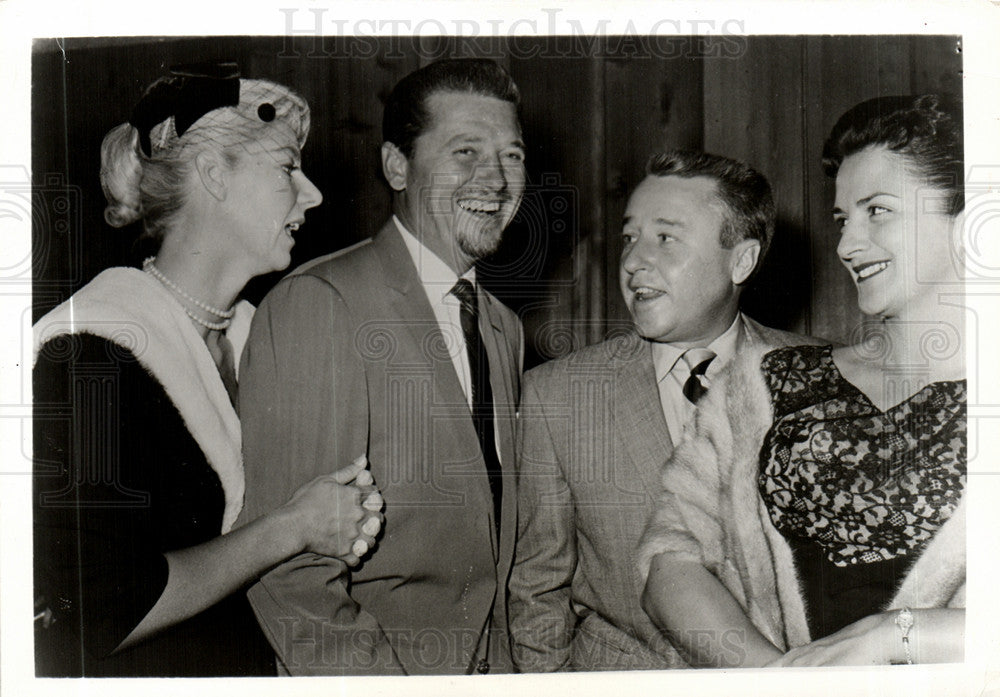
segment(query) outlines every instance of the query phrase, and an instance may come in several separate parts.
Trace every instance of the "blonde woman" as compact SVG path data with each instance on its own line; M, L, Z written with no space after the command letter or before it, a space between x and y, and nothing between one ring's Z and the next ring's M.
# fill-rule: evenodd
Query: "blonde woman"
M153 84L138 103L129 122L109 131L102 146L101 180L108 202L106 221L117 228L141 219L145 234L160 246L141 268L111 268L35 324L35 414L59 412L63 419L36 421L34 491L37 675L191 676L271 674L275 661L245 599L244 586L276 563L303 551L339 557L355 565L378 534L380 501L362 457L351 464L329 462L331 473L303 486L282 508L233 530L244 497L236 368L253 309L238 296L251 277L285 268L305 212L321 203L321 194L300 168L300 152L309 130L310 116L306 101L287 88L264 80L240 79L233 64L182 67Z

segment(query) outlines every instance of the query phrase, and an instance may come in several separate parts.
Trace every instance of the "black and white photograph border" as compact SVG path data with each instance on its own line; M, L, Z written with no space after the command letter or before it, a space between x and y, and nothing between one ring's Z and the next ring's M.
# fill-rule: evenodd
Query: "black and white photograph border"
M327 691L358 695L538 693L596 695L618 692L664 691L695 695L856 694L926 696L1000 693L1000 609L992 585L1000 567L993 553L1000 515L1000 362L994 357L1000 334L1000 47L1000 2L984 0L891 3L790 0L767 2L490 2L255 2L216 4L179 0L166 5L139 6L132 2L84 3L0 0L0 83L5 86L7 105L0 117L0 317L5 328L0 343L0 693L14 695L174 695L181 691L240 695L311 694ZM39 97L32 61L39 45L111 37L261 37L260 42L301 53L339 38L372 42L425 36L433 47L441 36L504 44L519 37L710 37L724 48L749 36L955 36L961 55L965 127L967 211L965 232L967 327L969 477L968 604L965 663L957 665L821 669L790 668L610 673L383 678L205 679L47 679L34 677L31 518L32 409L31 404L32 322L65 288L76 289L94 273L77 265L42 297L33 274L32 225L37 225L37 187L64 191L57 205L66 225L74 227L72 199L79 191L34 169L32 99ZM571 327L566 339L575 348L612 330L622 308L610 308L601 327L590 327L585 317ZM567 287L552 290L553 303L574 295L572 273ZM536 363L556 352L537 347ZM637 182L627 179L607 185L628 189ZM497 294L518 304L518 290ZM617 295L617 288L601 279L606 295ZM139 92L152 76L143 75L133 92ZM65 93L70 86L54 84L52 94ZM804 225L822 217L805 215Z

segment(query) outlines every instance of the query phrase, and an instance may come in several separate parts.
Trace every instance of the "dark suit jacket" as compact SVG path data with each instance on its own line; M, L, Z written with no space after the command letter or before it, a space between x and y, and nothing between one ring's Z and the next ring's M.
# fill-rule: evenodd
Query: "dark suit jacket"
M497 541L489 481L467 403L434 314L400 234L390 220L374 239L305 265L279 283L264 300L255 317L241 366L241 404L247 489L243 520L250 520L285 502L300 485L366 454L385 501L385 526L376 548L354 571L337 560L305 554L276 567L248 593L260 622L285 668L292 674L468 673L486 659L494 671L511 670L504 591L514 549L516 496L513 476L503 476L502 538ZM514 428L523 334L516 315L486 294L480 301L480 327L489 358L504 475L514 472Z
M637 545L660 488L659 472L673 449L660 404L650 343L632 332L543 365L525 374L519 425L519 530L515 562L510 583L510 627L516 665L520 671L654 669L685 667L685 663L644 613L639 602L643 586L636 567ZM766 328L744 317L737 350L751 342L778 345L806 342L803 337Z

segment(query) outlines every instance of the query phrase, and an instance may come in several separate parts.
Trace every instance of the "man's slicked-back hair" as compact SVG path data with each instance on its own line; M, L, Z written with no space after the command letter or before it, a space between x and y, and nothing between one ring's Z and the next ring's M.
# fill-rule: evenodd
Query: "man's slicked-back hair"
M408 158L412 157L415 139L430 125L430 114L427 107L427 100L432 94L440 92L456 92L482 95L519 105L520 94L510 75L494 61L487 59L459 58L439 60L409 74L397 83L385 102L382 127L383 141L392 143Z
M761 244L757 264L758 269L766 254L774 234L776 211L770 184L764 176L744 163L714 154L695 151L672 150L653 155L647 163L646 174L652 176L707 177L715 180L717 197L724 204L725 212L719 243L725 248L730 249L743 240L752 238Z

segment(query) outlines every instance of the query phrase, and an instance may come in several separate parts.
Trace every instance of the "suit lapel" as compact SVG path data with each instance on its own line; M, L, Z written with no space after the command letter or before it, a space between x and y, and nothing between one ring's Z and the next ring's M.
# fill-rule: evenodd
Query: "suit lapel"
M390 290L391 304L398 322L413 342L409 360L416 367L429 364L433 366L435 389L431 418L446 419L453 424L450 437L461 440L460 453L479 452L479 444L468 407L468 402L448 351L448 346L438 324L436 316L421 282L414 262L394 222L390 220L372 240L382 267L382 281ZM470 510L493 511L492 497L485 465L481 459L477 463L440 463L450 475L463 478L469 483ZM484 326L482 316L480 321L491 365L499 355L492 326ZM497 391L499 377L506 395L506 377L491 375L491 386ZM497 543L491 534L494 558L497 554ZM488 529L495 530L491 523Z
M480 320L479 327L487 354L490 368L490 382L494 400L496 417L494 424L499 447L503 486L501 517L502 521L501 536L494 551L497 559L509 563L513 556L507 552L513 548L515 537L516 505L516 490L514 484L514 428L516 407L515 384L519 367L503 332L503 322L500 308L496 307L497 300L487 293L480 293ZM506 578L506 568L502 568L502 577Z
M490 382L497 408L497 429L500 440L502 465L509 465L513 460L513 420L516 407L515 386L517 368L516 359L505 336L497 300L487 293L480 293L480 330L489 360L490 370Z
M616 359L620 364L615 389L616 418L617 430L628 457L628 467L632 467L637 480L642 482L646 492L655 493L661 489L660 474L661 468L671 454L674 447L662 411L650 345L635 334L631 334L629 342ZM762 341L761 334L751 319L741 315L736 350Z
M642 482L642 494L651 496L660 490L659 474L661 466L671 454L673 446L662 411L650 346L636 334L632 334L624 349L613 359L620 362L614 389L616 410L615 419L618 433L628 457L626 467L632 467L636 482Z
M373 240L382 268L383 283L391 290L390 302L400 322L420 352L421 359L425 362L430 358L435 364L435 378L440 402L447 404L467 403L463 389L446 350L435 351L435 347L446 347L445 339L438 324L436 316L421 282L414 263L404 242L394 223L391 219ZM470 435L475 438L470 421Z

